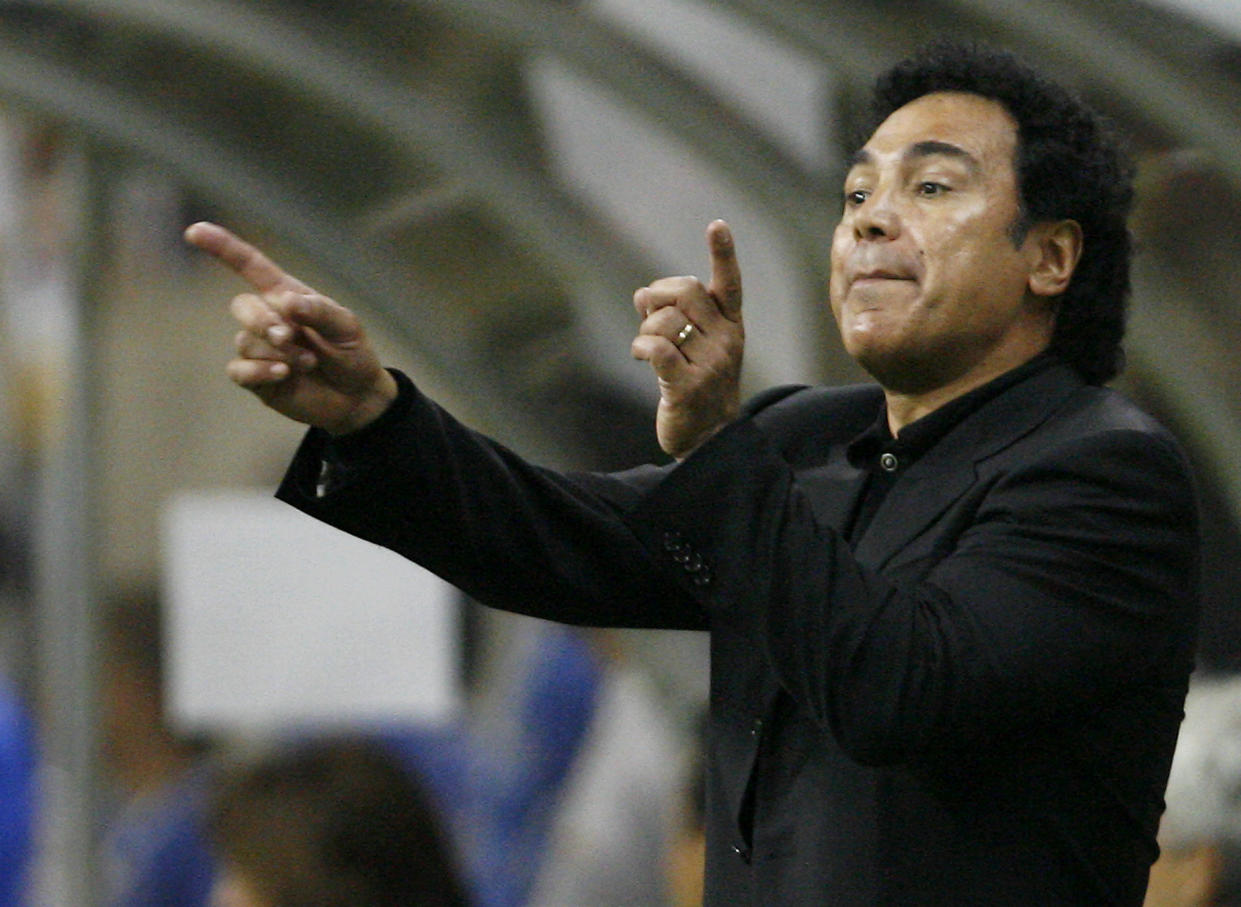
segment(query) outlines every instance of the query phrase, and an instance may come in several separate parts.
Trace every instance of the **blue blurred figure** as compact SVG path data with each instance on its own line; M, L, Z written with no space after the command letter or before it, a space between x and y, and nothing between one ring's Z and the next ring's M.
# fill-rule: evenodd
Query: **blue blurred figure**
M103 834L102 864L104 901L109 907L207 907L215 867L206 838L205 813L211 782L205 744L179 736L165 721L159 603L155 593L140 590L113 598L104 610L101 685L101 736L103 764L113 803Z
M543 860L563 788L593 719L601 678L600 665L585 636L574 629L546 623L533 631L519 665L514 665L513 680L483 719L427 728L394 730L388 741L427 784L429 791L444 815L462 861L472 901L479 907L522 907L527 904Z
M22 907L27 903L26 892L34 847L35 763L33 726L16 688L7 677L0 676L0 907Z

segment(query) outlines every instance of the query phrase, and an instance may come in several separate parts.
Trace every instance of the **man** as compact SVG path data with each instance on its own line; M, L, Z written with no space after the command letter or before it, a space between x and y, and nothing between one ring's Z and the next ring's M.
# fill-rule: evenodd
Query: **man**
M1101 384L1116 373L1128 283L1130 175L1096 119L1073 98L1001 53L941 46L895 68L878 83L876 129L852 161L832 250L831 300L846 349L878 380L878 386L776 390L740 409L737 390L742 340L740 273L726 224L710 225L711 283L669 278L634 294L643 321L632 354L650 362L662 389L656 431L676 463L613 475L561 475L537 468L456 423L402 377L381 369L351 313L305 287L237 238L210 224L190 227L188 240L223 259L255 288L232 303L242 327L230 376L280 412L313 425L279 493L297 507L421 562L485 602L562 622L709 630L712 654L707 766L707 903L712 904L968 905L1141 904L1191 660L1196 613L1197 517L1186 460L1165 430Z

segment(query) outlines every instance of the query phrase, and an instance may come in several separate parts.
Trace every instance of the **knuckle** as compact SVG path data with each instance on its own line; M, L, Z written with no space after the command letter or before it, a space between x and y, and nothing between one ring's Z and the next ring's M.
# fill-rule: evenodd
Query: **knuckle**
M652 350L649 361L661 378L667 378L680 358L680 354L670 341L656 345Z
M282 315L286 315L296 306L303 303L304 295L287 288L283 288L278 291L272 293L265 297L267 302L274 310Z
M682 326L681 322L683 318L676 307L670 306L661 309L652 315L651 319L656 332L666 332L669 330L679 331Z
M675 301L676 297L687 292L691 292L701 286L701 282L696 277L683 275L662 278L655 281L646 288L650 293L657 296L666 304Z

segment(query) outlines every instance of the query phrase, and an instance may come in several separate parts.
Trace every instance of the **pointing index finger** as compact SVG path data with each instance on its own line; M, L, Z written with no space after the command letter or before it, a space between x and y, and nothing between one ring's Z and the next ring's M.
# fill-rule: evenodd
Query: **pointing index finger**
M256 290L261 293L285 290L309 291L309 287L282 269L255 247L221 226L207 222L198 222L187 228L183 234L187 243L215 257L245 280Z
M707 236L711 267L711 277L708 289L723 314L732 321L739 321L741 316L742 296L741 273L730 228L724 220L715 220L708 226Z

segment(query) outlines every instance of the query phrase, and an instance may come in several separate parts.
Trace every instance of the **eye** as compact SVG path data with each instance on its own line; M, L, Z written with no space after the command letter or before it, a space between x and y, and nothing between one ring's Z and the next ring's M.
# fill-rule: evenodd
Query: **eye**
M844 203L846 207L857 207L864 203L869 196L869 191L864 189L856 189L844 192L843 197Z
M950 188L944 184L933 181L923 181L918 184L917 190L919 195L923 197L935 197L949 192Z

